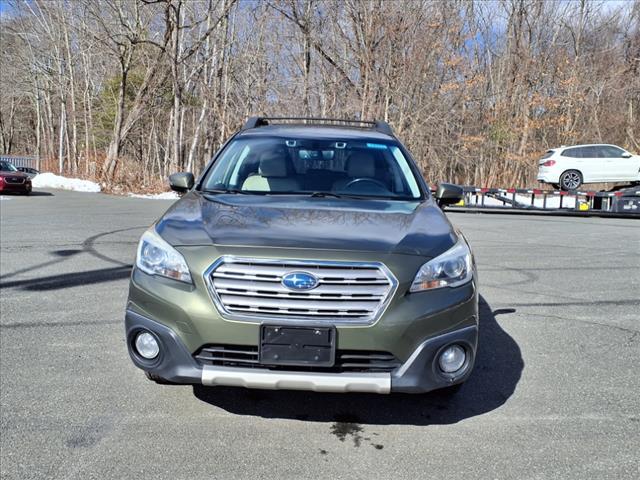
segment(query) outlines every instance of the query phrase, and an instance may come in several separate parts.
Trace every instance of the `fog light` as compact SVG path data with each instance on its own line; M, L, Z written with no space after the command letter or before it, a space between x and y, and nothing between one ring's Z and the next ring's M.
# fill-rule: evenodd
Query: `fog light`
M156 339L151 333L147 332L142 332L137 335L135 342L135 346L138 353L143 357L147 359L153 359L158 355L159 351L159 347L158 343Z
M456 372L462 368L466 360L466 353L464 348L459 345L452 345L443 350L439 357L439 365L441 370L446 373L452 373Z

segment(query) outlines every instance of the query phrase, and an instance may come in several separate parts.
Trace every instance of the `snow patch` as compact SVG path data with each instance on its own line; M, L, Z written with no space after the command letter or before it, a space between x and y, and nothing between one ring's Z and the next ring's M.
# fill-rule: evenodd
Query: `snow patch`
M163 200L175 200L179 199L179 195L175 192L171 191L169 192L164 192L156 194L138 194L130 193L128 197L148 199Z
M67 190L82 192L96 193L101 191L101 188L99 184L91 181L74 178L69 178L56 175L52 173L41 173L32 178L32 184L33 188L47 188Z

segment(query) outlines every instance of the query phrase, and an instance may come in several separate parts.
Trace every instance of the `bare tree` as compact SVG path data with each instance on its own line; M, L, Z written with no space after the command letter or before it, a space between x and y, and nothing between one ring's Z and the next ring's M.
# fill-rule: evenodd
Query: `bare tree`
M213 153L249 114L302 115L386 119L410 148L428 181L446 180L480 185L524 185L533 182L538 158L545 149L562 144L605 141L633 149L640 149L640 0L618 3L587 0L564 2L530 0L470 1L393 0L268 0L261 2L162 0L11 0L11 10L0 19L0 78L4 89L0 99L0 146L3 152L41 154L45 167L103 178L113 189L141 183L159 186L165 174L184 168L199 171Z

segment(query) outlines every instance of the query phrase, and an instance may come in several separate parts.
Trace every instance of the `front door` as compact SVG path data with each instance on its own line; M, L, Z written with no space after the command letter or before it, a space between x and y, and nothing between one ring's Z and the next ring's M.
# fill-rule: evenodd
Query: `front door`
M605 159L599 157L598 147L594 146L575 147L576 152L580 159L580 170L583 176L584 183L605 182L607 166Z
M607 181L626 181L635 180L638 175L638 159L633 157L625 158L621 155L628 153L618 147L607 145L602 146L596 147L600 158L602 158L606 166L605 175Z

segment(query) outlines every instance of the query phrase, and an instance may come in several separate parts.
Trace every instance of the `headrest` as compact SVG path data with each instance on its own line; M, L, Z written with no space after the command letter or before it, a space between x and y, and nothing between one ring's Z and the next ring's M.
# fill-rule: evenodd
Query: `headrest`
M287 177L286 159L283 152L279 151L269 151L261 154L259 164L259 174L264 177Z
M353 178L371 178L375 177L375 159L371 153L363 150L354 150L349 156L347 164L347 176Z

